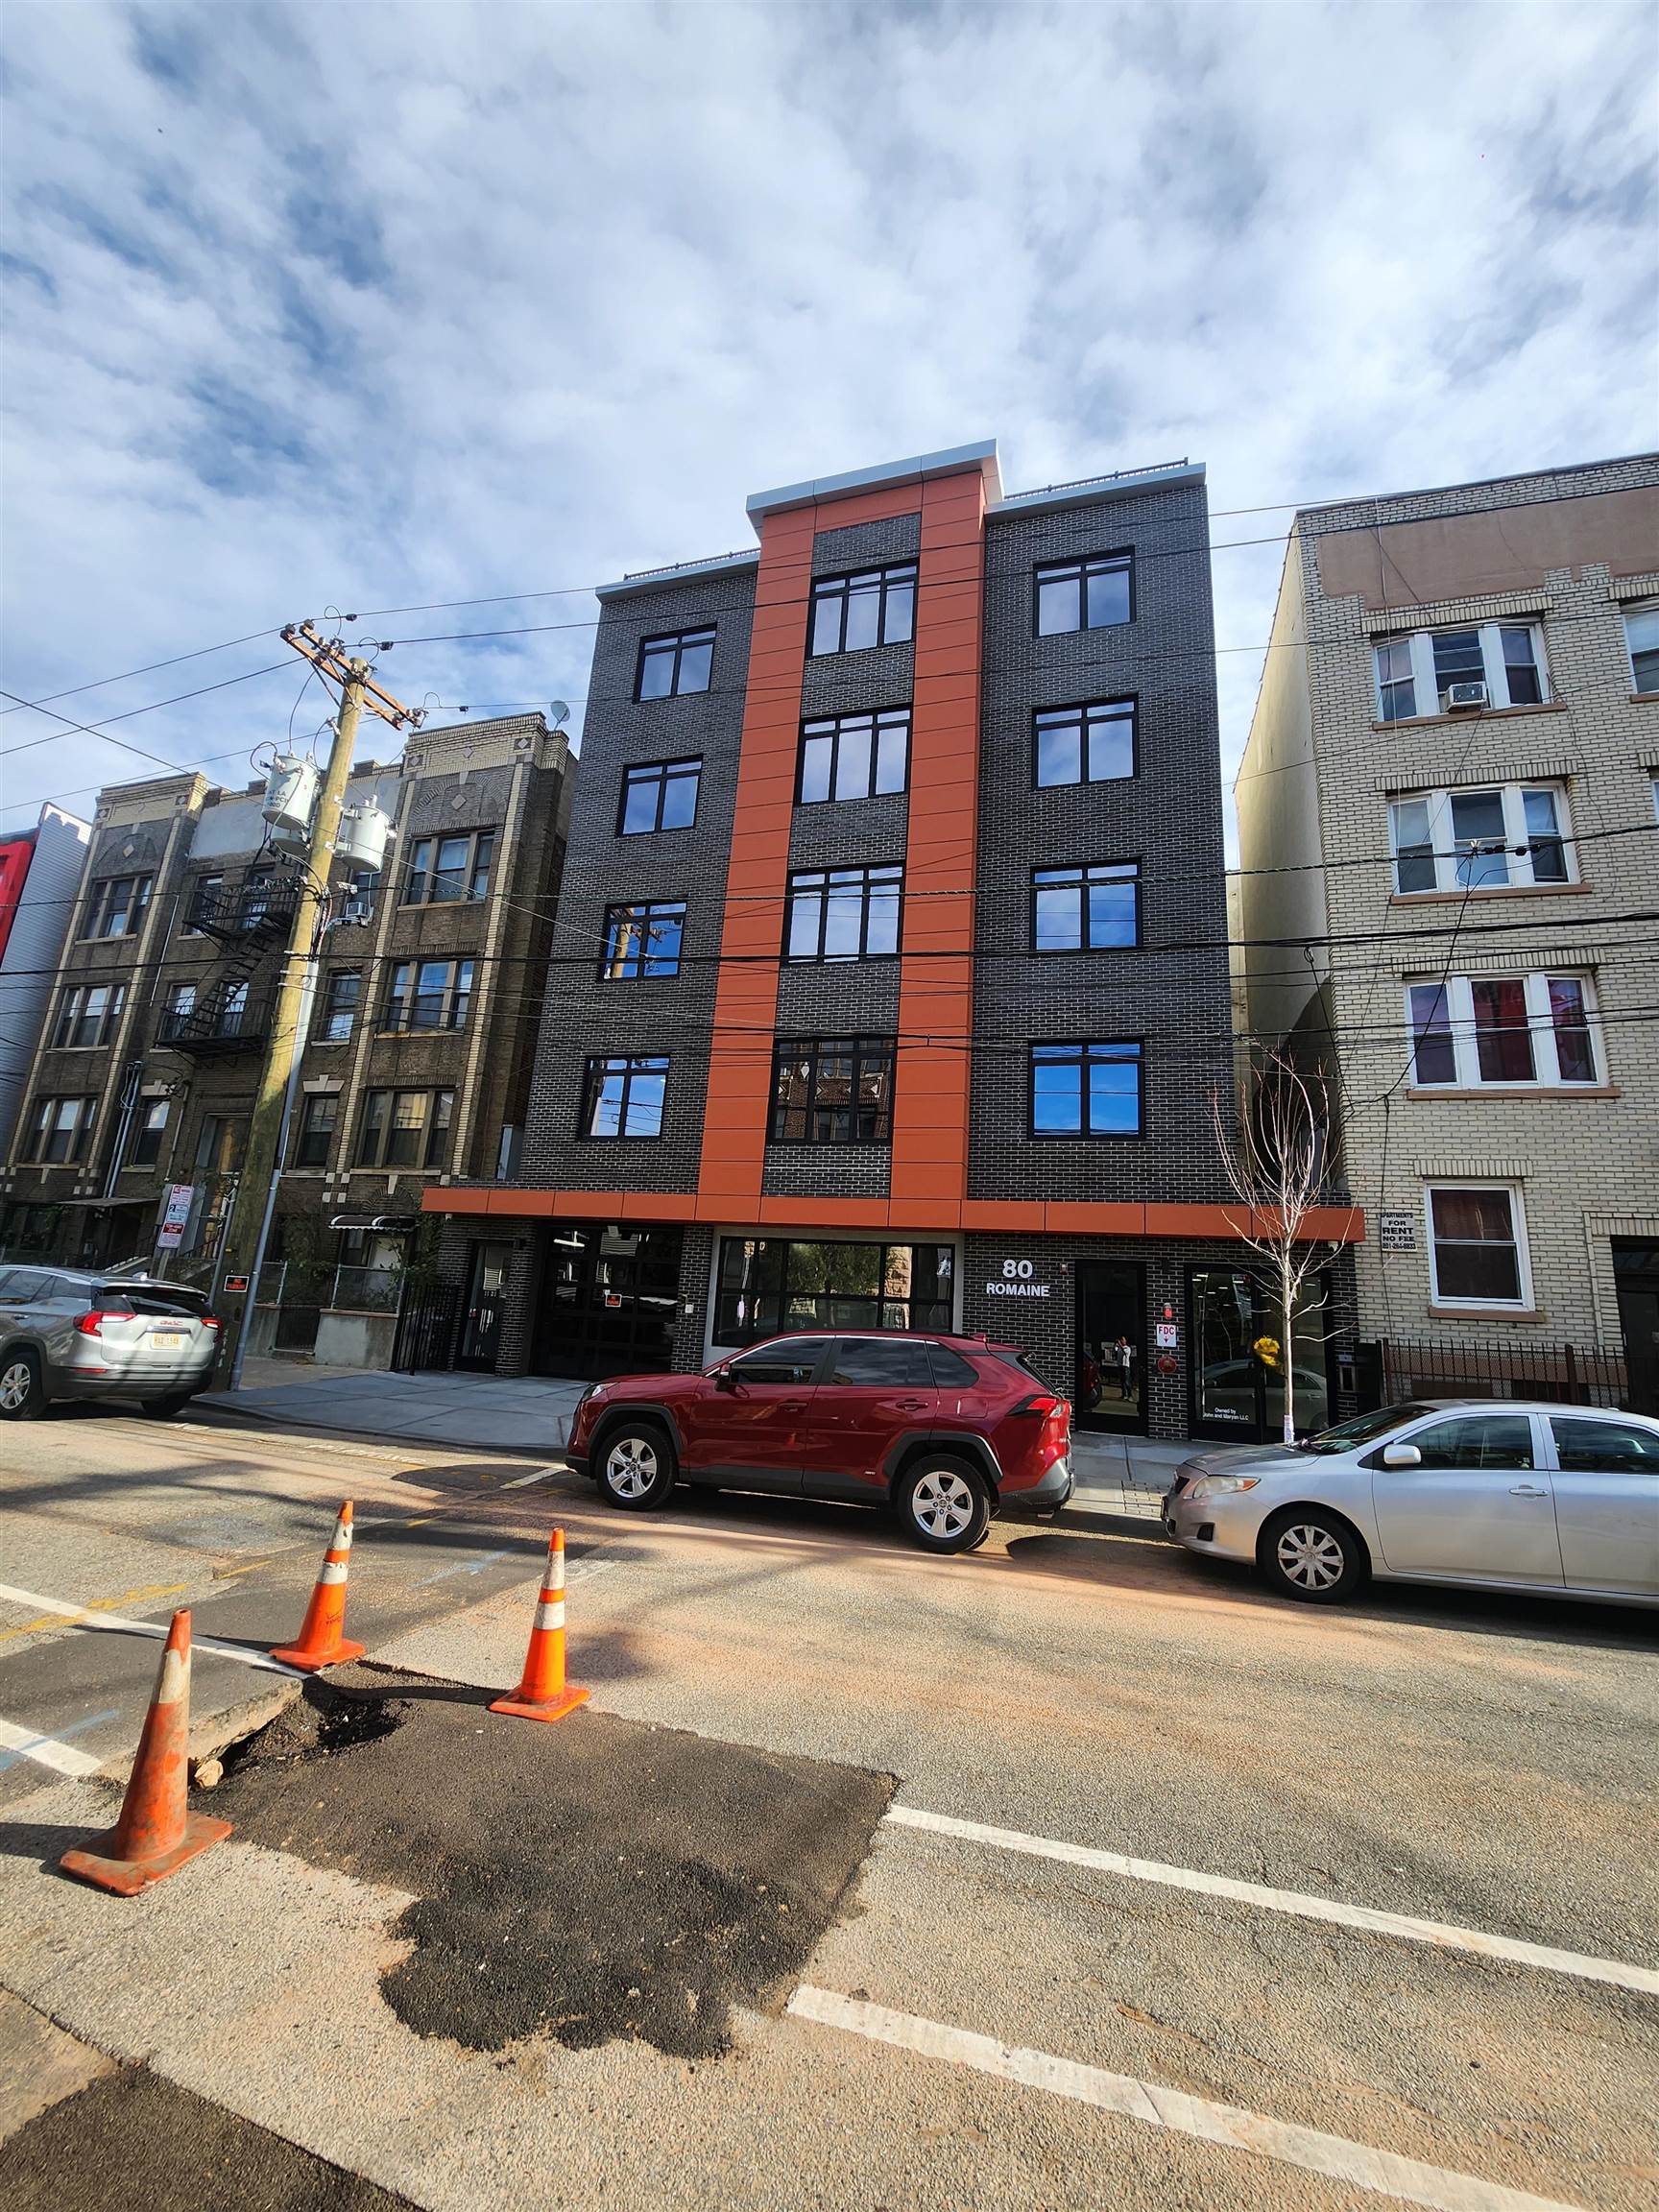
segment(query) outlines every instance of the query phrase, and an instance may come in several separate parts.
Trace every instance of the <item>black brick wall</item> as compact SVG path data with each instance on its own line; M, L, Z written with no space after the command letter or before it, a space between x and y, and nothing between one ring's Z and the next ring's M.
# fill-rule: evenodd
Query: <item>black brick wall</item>
M989 521L981 738L975 1034L990 1044L974 1055L970 1195L1026 1199L1213 1201L1225 1197L1209 1119L1211 1087L1231 1098L1230 1007L1217 723L1205 496L1202 486L1184 486L1057 512ZM1143 1138L1031 1142L1027 1044L1067 1039L1143 1040ZM1031 953L1030 874L1036 866L1138 860L1142 876L1142 949L1094 953ZM1037 709L1124 695L1138 698L1138 775L1118 781L1040 790L1034 786L1033 716ZM1032 570L1038 563L1126 547L1136 552L1136 617L1129 624L1044 637L1034 636ZM1162 952L1159 946L1197 939L1209 949Z
M695 1189L747 677L755 576L747 570L685 581L605 604L598 630L565 871L555 927L554 957L585 964L555 967L550 978L525 1143L525 1183L543 1188L687 1190ZM584 1062L592 1053L666 1050L672 1058L660 1140L582 1141L577 1136ZM681 973L676 978L605 982L599 976L605 907L645 896L687 901ZM623 770L630 764L694 757L704 759L696 823L689 830L620 837L617 827ZM711 621L717 626L710 690L644 704L634 701L640 640L646 637Z

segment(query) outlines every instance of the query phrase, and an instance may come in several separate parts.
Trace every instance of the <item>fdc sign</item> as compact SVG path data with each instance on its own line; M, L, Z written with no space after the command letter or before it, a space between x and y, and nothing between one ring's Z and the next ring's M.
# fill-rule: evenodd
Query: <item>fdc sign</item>
M1033 1281L1034 1264L1030 1260L1010 1260L1001 1262L1001 1280L988 1281L985 1286L986 1294L1010 1297L1049 1298L1050 1285Z

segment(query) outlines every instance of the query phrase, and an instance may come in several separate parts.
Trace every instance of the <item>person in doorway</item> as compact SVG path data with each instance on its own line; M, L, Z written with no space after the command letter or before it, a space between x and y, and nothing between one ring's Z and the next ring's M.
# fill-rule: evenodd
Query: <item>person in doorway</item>
M1127 1401L1132 1395L1132 1373L1134 1355L1134 1348L1126 1337L1120 1335L1112 1349L1119 1383L1119 1398Z

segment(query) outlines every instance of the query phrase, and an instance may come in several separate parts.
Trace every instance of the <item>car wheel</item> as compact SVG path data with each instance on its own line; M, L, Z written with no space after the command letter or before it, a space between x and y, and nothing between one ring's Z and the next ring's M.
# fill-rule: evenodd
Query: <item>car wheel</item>
M31 1350L18 1348L0 1357L0 1419L25 1420L38 1417L45 1410L46 1395L39 1359Z
M171 1420L180 1415L190 1402L191 1393L177 1393L141 1402L140 1410L143 1415L156 1420Z
M1368 1562L1361 1542L1348 1523L1339 1516L1318 1507L1292 1508L1273 1519L1262 1532L1258 1560L1265 1579L1282 1594L1305 1602L1325 1603L1340 1602L1356 1595L1368 1577Z
M624 1509L638 1511L656 1509L666 1503L674 1486L677 1469L674 1448L665 1431L654 1422L623 1420L613 1427L601 1439L597 1456L599 1488L609 1503Z
M927 1551L950 1555L971 1551L984 1541L991 1517L991 1496L983 1477L965 1462L951 1457L921 1460L901 1479L896 1501L901 1519L911 1539Z

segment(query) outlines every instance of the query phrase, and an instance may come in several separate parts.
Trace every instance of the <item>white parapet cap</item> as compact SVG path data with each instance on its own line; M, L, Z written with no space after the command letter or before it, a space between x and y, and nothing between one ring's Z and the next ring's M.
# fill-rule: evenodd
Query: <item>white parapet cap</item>
M1183 461L1142 469L1118 471L1071 483L1054 485L1007 496L992 507L990 519L998 519L1014 516L1087 505L1184 484L1204 484L1207 470L1203 462Z
M601 602L677 586L709 577L754 570L757 567L759 557L758 547L629 574L614 582L595 587L595 595Z
M995 506L1002 497L996 439L992 438L916 456L888 464L825 477L750 494L745 509L755 522L768 514L806 506L857 492L974 471L980 472L985 479L988 504Z
M756 528L766 515L825 503L864 491L978 471L985 480L989 518L1086 505L1183 484L1203 484L1206 474L1204 463L1187 461L1118 472L1003 496L996 440L992 438L878 466L806 481L751 494L745 509ZM633 573L595 589L601 603L758 566L758 548Z

